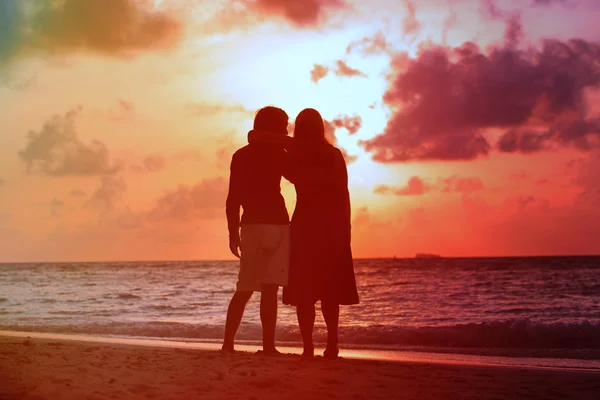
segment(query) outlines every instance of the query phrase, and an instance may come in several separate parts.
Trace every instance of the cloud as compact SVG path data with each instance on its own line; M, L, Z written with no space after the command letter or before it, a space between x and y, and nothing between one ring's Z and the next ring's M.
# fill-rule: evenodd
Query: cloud
M519 181L527 181L530 179L530 175L526 172L523 170L518 170L520 171L515 171L510 174L509 177L510 180Z
M177 44L181 38L182 29L180 22L167 13L151 10L148 3L132 0L61 0L3 0L0 5L0 62L27 55L84 52L92 52L107 55L122 55L134 52L171 48Z
M158 172L164 169L166 165L166 161L165 157L158 155L152 155L154 156L149 156L143 159L141 165L133 165L131 168L132 171L136 173L153 173Z
M311 71L311 80L315 83L319 83L317 82L325 77L326 77L329 72L329 68L325 66L316 63Z
M484 189L484 185L480 178L476 177L461 177L453 176L445 178L440 178L435 185L427 183L418 176L411 177L406 185L402 187L395 187L387 185L379 185L375 187L373 192L376 194L392 194L400 196L417 196L425 194L432 191L438 190L444 193L453 193L470 194Z
M311 71L311 79L314 83L318 83L322 79L326 77L330 73L328 72L333 72L336 76L341 77L367 77L367 75L359 70L351 67L343 60L337 60L334 67L329 67L322 65L316 63Z
M119 176L103 176L100 181L101 183L99 188L95 190L90 199L85 203L85 208L101 213L105 213L114 211L123 198L127 190L127 185L123 178Z
M431 186L427 184L420 178L416 176L412 176L409 180L406 186L397 188L386 185L380 185L374 188L374 193L379 194L392 194L400 196L417 196L425 194L431 190Z
M533 153L545 149L551 136L546 133L538 133L530 131L521 131L517 129L510 129L500 137L496 144L497 149L502 152L511 153L517 152L526 153Z
M336 63L336 68L334 71L336 75L336 76L351 77L365 77L368 76L364 73L356 69L349 67L346 62L341 60L337 60Z
M203 153L197 150L185 150L187 151L182 151L174 154L171 156L173 160L180 162L189 161L187 160L199 161L197 162L204 160L205 157L204 157Z
M73 208L61 200L53 197L50 201L33 203L36 206L41 207L50 211L50 214L54 217L58 218L62 216L64 212Z
M404 35L416 35L420 31L422 26L416 17L416 7L413 1L409 0L405 1L407 12L407 14L403 20L402 24L402 28Z
M390 44L385 37L382 31L378 31L374 36L368 37L355 41L349 44L346 50L346 54L350 54L354 52L358 52L364 55L374 55L389 52L390 48Z
M108 150L102 142L94 140L89 144L82 143L77 136L75 122L81 111L81 108L76 108L61 116L55 116L48 120L39 131L30 131L27 136L28 142L25 148L17 153L26 166L28 173L33 172L51 176L86 176L93 175L114 174L120 169L120 165L110 163Z
M5 183L4 179L0 178L0 187L2 187L6 184Z
M167 220L188 221L200 219L207 219L220 218L224 217L224 210L228 184L225 178L219 177L212 179L204 179L193 186L187 185L181 185L175 190L168 191L156 201L154 208L148 214L150 219L157 221Z
M370 224L372 219L367 206L359 208L355 213L355 216L351 224L355 227L365 226Z
M484 189L484 185L482 181L479 177L462 177L452 176L447 178L443 178L441 181L441 191L446 193L455 192L465 194L469 194L474 192L479 191Z
M189 115L194 116L211 116L216 114L225 113L237 113L245 115L252 115L255 113L250 110L239 104L233 104L229 105L208 103L204 102L199 102L197 103L190 103L185 106L185 109Z
M567 4L567 0L532 0L532 3L535 5L542 5L544 6L556 4Z
M69 192L69 195L74 198L83 198L87 196L87 194L83 191L79 189L74 189Z
M362 118L357 115L350 116L346 115L341 115L334 118L332 121L324 120L325 130L327 139L334 145L338 144L336 133L337 130L342 128L347 130L350 135L354 134L362 127ZM357 160L358 156L348 154L348 153L344 148L339 148L347 164L349 164Z
M245 0L243 3L252 11L259 14L270 16L282 17L297 27L308 27L318 25L326 16L331 11L346 9L350 7L345 0L305 0L301 1L293 0Z
M331 121L325 121L326 130L330 132L333 135L335 135L335 131L339 128L343 128L347 130L350 135L354 134L358 132L362 126L362 118L356 114L351 116L345 115L341 115L336 117Z
M47 203L46 203L42 205L48 206L53 217L61 217L64 211L69 208L67 204L61 200L57 199L58 198L53 198L52 200Z
M474 43L466 43L459 47L431 46L423 48L415 59L408 58L406 54L397 54L392 63L396 71L383 98L385 104L393 111L383 133L361 144L372 153L375 160L382 162L401 162L417 160L471 160L488 155L492 148L487 137L490 128L503 131L495 149L502 152L536 152L555 146L572 146L586 151L599 145L600 120L588 118L585 92L600 85L600 45L576 39L566 42L546 40L539 49L520 50L517 45L521 35L519 18L511 18L507 25L504 43L484 52Z
M123 99L119 99L114 110L109 111L107 114L107 119L116 122L122 122L130 120L134 117L135 113L135 107L134 103Z

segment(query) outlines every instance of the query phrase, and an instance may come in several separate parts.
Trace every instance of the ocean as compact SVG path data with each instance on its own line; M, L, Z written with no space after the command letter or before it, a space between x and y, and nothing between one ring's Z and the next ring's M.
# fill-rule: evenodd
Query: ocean
M354 261L361 302L358 306L341 306L340 344L346 348L493 354L527 357L555 357L600 360L600 257L516 257L512 258L454 258L364 259ZM0 264L0 330L78 334L215 343L221 341L227 306L235 287L239 263L232 261L172 261L168 262L129 262ZM301 342L294 308L279 303L277 343L288 346L299 346ZM261 336L258 307L260 294L256 293L249 304L237 337L239 343L258 344ZM315 336L316 343L324 343L326 332L322 317L317 313Z

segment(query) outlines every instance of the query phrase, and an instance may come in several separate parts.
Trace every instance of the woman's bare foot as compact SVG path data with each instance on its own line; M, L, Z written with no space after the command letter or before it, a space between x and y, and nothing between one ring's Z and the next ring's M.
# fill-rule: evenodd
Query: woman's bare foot
M304 349L303 353L301 355L300 360L310 360L314 359L314 349Z
M283 354L283 353L280 352L275 348L271 349L266 349L260 350L256 352L257 355L270 356L279 356Z
M333 360L338 359L339 349L337 348L331 348L333 349L327 348L324 352L323 356L326 360L327 359Z

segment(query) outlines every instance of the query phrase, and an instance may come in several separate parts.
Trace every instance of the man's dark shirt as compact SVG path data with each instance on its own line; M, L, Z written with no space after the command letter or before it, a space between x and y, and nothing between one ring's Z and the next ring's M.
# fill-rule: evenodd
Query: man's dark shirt
M240 224L275 224L280 225L289 223L289 217L281 191L280 183L284 170L286 153L282 146L269 143L252 143L236 151L232 158L228 196L226 203L226 212L230 237L238 237ZM243 209L243 214L240 223L240 205Z

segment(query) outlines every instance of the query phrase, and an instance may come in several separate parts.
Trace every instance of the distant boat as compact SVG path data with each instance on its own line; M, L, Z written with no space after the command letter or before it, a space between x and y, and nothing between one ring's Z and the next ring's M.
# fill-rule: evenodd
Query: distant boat
M428 253L417 253L415 256L415 258L441 258L441 255Z

